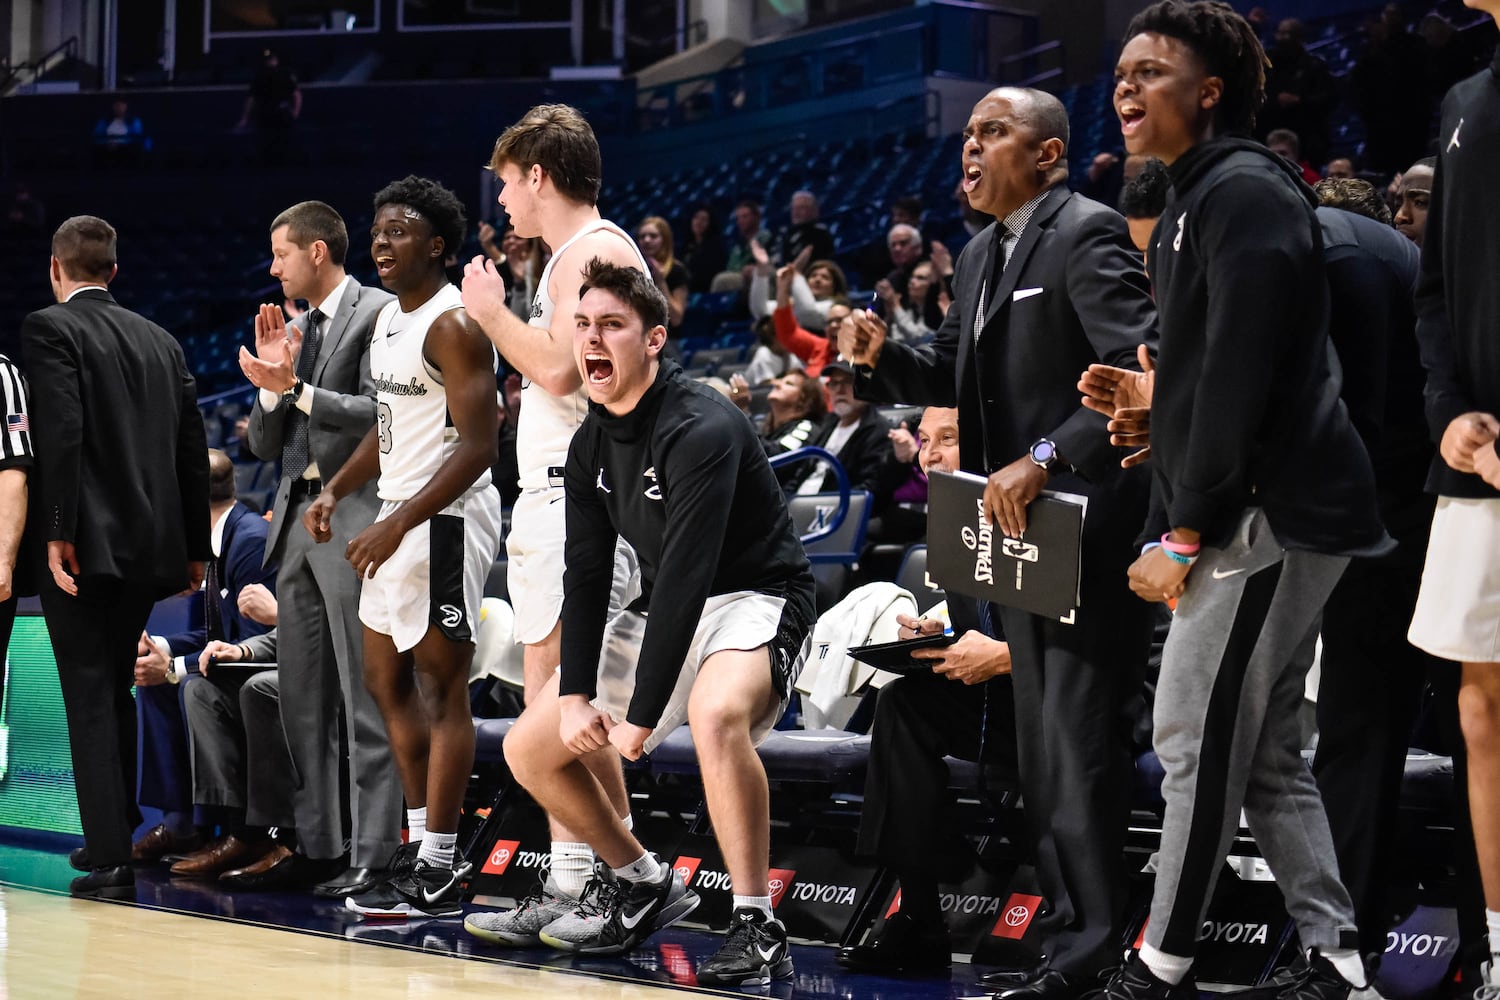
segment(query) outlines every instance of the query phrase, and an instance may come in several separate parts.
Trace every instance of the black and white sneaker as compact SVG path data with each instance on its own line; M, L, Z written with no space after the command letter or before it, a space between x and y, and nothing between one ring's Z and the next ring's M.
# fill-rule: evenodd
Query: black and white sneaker
M1199 997L1195 979L1190 971L1179 984L1172 984L1159 979L1144 962L1137 953L1133 953L1128 960L1111 974L1103 990L1093 994L1092 1000L1195 1000Z
M697 972L698 984L712 986L762 986L771 984L775 980L791 978L793 971L786 931L780 921L768 917L759 909L741 907L733 912L724 943L716 954L699 965Z
M368 892L347 898L346 906L349 910L367 917L384 918L404 918L414 914L424 914L431 917L448 917L461 915L463 883L472 870L472 863L459 858L454 868L447 868L429 863L419 858L407 869L393 875L390 879Z
M576 908L549 924L539 932L539 938L544 944L561 950L586 954L619 954L632 949L651 934L684 918L699 905L699 897L688 889L670 866L663 864L661 877L656 883L636 883L604 877L602 872L590 880Z

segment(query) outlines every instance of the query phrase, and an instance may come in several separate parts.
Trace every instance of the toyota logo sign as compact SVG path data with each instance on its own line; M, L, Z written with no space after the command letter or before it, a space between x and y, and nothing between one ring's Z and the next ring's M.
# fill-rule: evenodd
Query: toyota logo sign
M771 879L769 882L769 894L774 897L779 895L784 891L785 885L783 879Z
M1016 927L1025 923L1029 917L1031 912L1028 907L1021 905L1016 905L1009 908L1004 915L1004 920L1008 927Z
M504 847L499 847L492 855L490 860L492 865L499 867L505 866L511 856L511 849Z

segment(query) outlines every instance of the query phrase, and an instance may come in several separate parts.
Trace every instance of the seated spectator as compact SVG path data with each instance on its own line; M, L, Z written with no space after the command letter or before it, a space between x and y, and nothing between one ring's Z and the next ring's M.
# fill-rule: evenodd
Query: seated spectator
M689 274L689 291L695 293L708 293L715 276L726 269L728 252L712 211L707 205L698 205L693 208L688 220L687 231L683 240L679 257Z
M909 478L910 462L898 462L892 452L888 423L868 401L854 398L854 370L847 361L834 359L824 367L822 380L829 399L829 411L805 444L824 448L838 458L846 473L851 490L866 490L872 494L872 517L882 511L897 487ZM837 492L838 486L834 473L821 462L807 461L777 469L778 477L789 494L807 494Z
M936 297L941 287L936 281L933 261L922 261L912 269L903 293L897 291L888 280L879 281L874 289L883 304L882 314L887 318L888 336L901 343L920 343L930 338L941 323L942 313L937 314L935 323L930 323L929 300L936 308Z
M1335 100L1334 80L1324 60L1308 52L1304 44L1304 27L1299 20L1288 18L1278 24L1273 45L1269 53L1270 65L1265 74L1265 102L1256 116L1257 135L1264 136L1265 145L1274 149L1269 133L1284 129L1289 130L1298 138L1301 152L1310 162L1323 162L1327 154L1329 131L1329 116Z
M666 298L669 309L667 326L669 339L675 339L680 336L683 317L686 309L690 278L687 268L673 257L673 239L670 224L661 216L647 216L637 228L636 241L651 270L651 277Z
M817 431L827 411L827 399L822 382L802 371L792 371L774 381L768 399L769 413L760 436L768 456L773 456L805 446ZM743 395L743 391L733 394L732 398Z
M209 765L199 758L200 742L190 740L177 685L200 671L200 653L212 638L235 642L267 631L267 626L240 611L241 598L247 588L257 585L269 592L274 587L277 565L263 566L268 529L266 521L236 499L234 466L222 450L209 450L209 490L214 558L206 573L201 617L189 631L168 637L140 634L135 672L141 732L140 802L163 811L164 822L146 833L132 848L132 861L148 862L192 847L197 839L192 816L194 803L217 804L213 798L202 798L194 781ZM270 847L262 834L239 836L232 830L205 850L210 852L175 874L211 876L250 860ZM252 594L251 608L261 607Z
M787 264L777 271L777 304L772 316L778 341L792 353L803 361L810 376L818 377L826 363L837 355L837 328L850 313L848 302L836 299L830 306L825 321L823 335L813 333L798 325L791 304L791 287L797 272L794 264Z
M1357 173L1353 160L1347 157L1340 157L1329 161L1324 170L1324 177L1334 179L1353 179L1357 177Z
M1146 161L1138 175L1122 189L1119 204L1120 213L1125 216L1133 243L1142 253L1146 253L1151 233L1164 209L1171 187L1171 180L1166 167L1159 159L1151 158Z
M1398 206L1393 220L1395 228L1419 247L1423 245L1436 163L1435 157L1427 157L1419 160L1397 178Z
M789 262L797 268L791 288L793 313L799 325L811 331L823 331L828 310L834 302L848 296L848 284L842 269L833 260L814 260L809 263L799 258ZM749 296L749 307L752 315L758 319L770 315L776 304L772 282L775 269L769 254L757 244L752 244L757 263L752 273Z
M927 259L927 254L921 232L914 225L899 223L892 226L887 235L887 247L892 267L884 278L894 287L904 288L911 272L921 260Z
M827 227L818 221L819 207L816 196L808 190L799 190L792 195L789 208L790 222L776 233L768 250L777 265L797 261L821 261L832 257L834 252L833 238Z
M1275 129L1265 136L1265 145L1299 170L1303 180L1310 185L1315 184L1321 178L1309 162L1303 159L1300 149L1300 142L1296 132L1289 129Z
M497 244L495 227L486 221L480 221L478 232L481 249L497 266L505 285L508 306L518 317L529 321L540 275L549 256L539 238L523 238L518 236L513 225L507 222Z
M757 243L763 248L769 246L772 237L762 226L762 217L760 205L752 199L742 199L735 208L735 235L729 247L724 271L714 278L711 288L714 292L739 291L748 286L755 261L755 255L751 243Z
M110 114L97 120L93 128L93 139L99 163L109 166L127 165L140 162L142 154L150 150L151 144L140 118L129 114L127 101L118 98L113 101Z
M740 376L747 387L757 386L784 375L790 370L802 368L802 360L793 356L777 338L773 319L768 315L757 320L754 327L757 341L747 366Z
M920 230L922 207L920 199L914 196L904 196L892 202L889 225L885 236L862 247L852 255L851 262L867 287L883 276L889 276L891 271L909 261L913 262L924 257ZM900 250L893 250L890 244L891 236L899 227L904 235L909 229L917 232L915 248L907 248L904 244Z
M984 775L1014 782L1017 769L1010 653L999 629L999 617L988 604L954 594L948 601L948 614L958 640L952 646L914 651L913 658L932 662L932 672L909 674L885 686L878 695L857 851L892 868L899 882L901 904L872 943L840 949L838 963L861 972L890 973L946 969L953 950L940 906L939 882L961 877L973 852L943 819L952 803L946 755L980 762ZM919 459L923 472L959 470L958 410L928 406L918 427ZM902 639L944 631L942 620L900 616Z

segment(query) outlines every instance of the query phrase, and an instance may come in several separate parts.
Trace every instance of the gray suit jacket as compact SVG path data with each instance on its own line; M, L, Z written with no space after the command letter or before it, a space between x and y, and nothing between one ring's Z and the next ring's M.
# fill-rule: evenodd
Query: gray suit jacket
M335 474L374 425L376 417L375 391L369 365L369 351L375 319L380 309L395 298L385 290L365 287L351 279L321 346L309 384L319 389L309 426L309 449L325 482ZM289 405L283 400L270 410L263 408L258 395L250 417L248 441L253 454L265 461L280 460L285 443ZM267 564L274 559L284 532L291 482L283 475L277 490L266 551ZM372 522L378 507L373 481L340 502L340 511L368 508L368 523ZM305 314L291 324L301 329L305 322Z

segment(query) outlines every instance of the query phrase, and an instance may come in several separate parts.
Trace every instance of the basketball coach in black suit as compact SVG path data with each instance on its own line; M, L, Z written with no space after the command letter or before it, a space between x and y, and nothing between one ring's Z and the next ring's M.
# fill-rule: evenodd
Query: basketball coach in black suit
M1129 593L1126 574L1145 515L1149 483L1139 469L1122 470L1101 415L1080 407L1079 374L1095 360L1136 368L1138 346L1155 340L1156 316L1147 280L1121 215L1066 188L1068 119L1058 99L1038 91L1003 88L988 93L973 109L963 144L964 186L972 206L1000 220L971 241L957 261L954 301L932 345L912 347L885 340L883 324L866 312L841 329L841 352L860 365L859 393L867 398L958 407L962 468L989 477L984 506L1008 537L1024 531L1027 506L1043 488L1087 495L1080 605L1071 624L1001 607L1001 620L1012 654L1018 761L1023 797L1042 891L1051 908L1042 920L1044 960L1036 969L994 972L987 980L1008 1000L1064 1000L1096 986L1094 975L1117 964L1127 904L1127 877L1122 856L1131 790L1131 706L1143 682L1152 630L1151 608Z
M179 344L161 328L117 304L107 287L116 272L116 232L105 220L83 215L65 220L53 236L50 278L57 304L27 316L21 330L24 359L32 389L37 485L29 529L46 548L47 569L40 571L40 596L57 663L68 722L77 797L86 846L71 859L88 873L71 882L74 896L134 897L130 834L142 820L135 799L137 750L136 711L131 692L137 643L154 601L202 583L206 560L211 558L206 434L196 403L196 387Z
M285 210L271 223L272 274L288 299L305 299L310 307L287 328L280 306L263 306L256 320L256 352L241 349L241 368L259 392L250 417L248 443L257 458L281 461L282 474L273 504L265 561L280 560L277 582L281 713L297 778L294 800L300 856L325 863L349 852L349 867L315 889L319 895L340 897L368 890L400 843L402 794L384 722L363 680L363 631L358 619L359 579L343 554L349 539L374 521L379 505L374 482L341 501L333 521L334 545L317 545L301 525L302 513L376 422L375 390L369 366L369 348L376 314L394 297L383 290L365 287L344 272L349 239L343 219L327 204L309 200ZM341 705L348 737L350 829L345 830L340 768L344 750L338 733ZM298 881L302 872L326 870L326 864L281 867L286 882Z

